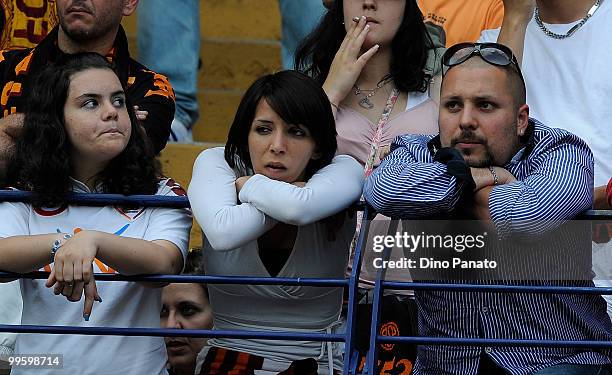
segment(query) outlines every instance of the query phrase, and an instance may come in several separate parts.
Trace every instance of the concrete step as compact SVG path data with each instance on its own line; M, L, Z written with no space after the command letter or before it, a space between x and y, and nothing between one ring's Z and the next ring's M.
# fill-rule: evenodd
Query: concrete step
M221 38L204 38L201 46L202 66L198 77L200 89L216 89L245 90L255 80L263 75L279 70L281 65L280 48L280 43L277 41Z
M202 38L262 39L273 40L280 40L280 12L277 0L201 0L200 7L200 21L201 25L200 30Z
M193 136L196 141L225 143L230 126L234 118L235 113L243 93L242 90L202 90L198 95L198 101L200 105L200 111L201 115L193 130Z
M203 39L201 47L202 67L199 73L199 85L198 99L200 106L200 117L193 129L194 140L208 142L225 142L228 131L243 93L260 76L279 70L281 65L280 50L280 16L277 0L204 0L201 4L201 34Z

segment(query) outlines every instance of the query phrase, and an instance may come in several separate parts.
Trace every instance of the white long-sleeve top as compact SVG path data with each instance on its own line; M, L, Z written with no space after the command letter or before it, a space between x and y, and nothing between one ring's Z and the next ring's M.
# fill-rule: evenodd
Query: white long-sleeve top
M193 212L204 233L204 256L206 275L219 275L270 277L259 256L257 239L279 222L297 225L298 231L293 250L277 277L292 277L343 278L356 220L347 216L334 241L328 239L327 226L320 220L344 210L360 197L363 180L363 167L351 157L344 155L335 157L331 164L321 169L301 188L288 183L270 179L262 175L254 175L245 183L238 197L234 182L241 175L226 164L223 147L203 151L196 160L188 194ZM326 288L297 286L227 285L208 285L214 318L215 329L258 329L290 331L324 331L337 322L341 310L342 288ZM327 368L325 346L316 342L214 339L209 341L209 345L247 352L280 362L288 362L309 357L320 360L320 369ZM341 364L339 351L335 356L336 365Z

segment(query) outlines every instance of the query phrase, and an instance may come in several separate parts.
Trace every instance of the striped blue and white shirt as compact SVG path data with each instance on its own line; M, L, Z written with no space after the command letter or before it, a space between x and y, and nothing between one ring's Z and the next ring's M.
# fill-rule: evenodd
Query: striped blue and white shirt
M607 340L612 340L612 325L606 313L605 301L599 296L550 294L478 293L436 291L420 291L415 293L419 310L419 331L422 336L505 339ZM489 207L493 223L501 233L516 231L540 233L546 231L548 223L570 219L591 207L593 198L593 156L586 143L576 136L564 130L549 128L531 118L526 144L504 167L517 178L517 182L495 186L489 196ZM364 189L364 197L377 211L388 216L406 219L418 219L426 217L445 218L457 208L465 190L470 189L469 182L450 172L451 166L433 160L440 147L439 137L407 135L395 138L388 156L367 180ZM481 356L488 355L496 363L512 374L530 374L543 368L563 363L586 364L612 364L612 352L603 350L560 348L481 347L420 345L413 374L477 374ZM581 281L572 285L592 286L592 281Z

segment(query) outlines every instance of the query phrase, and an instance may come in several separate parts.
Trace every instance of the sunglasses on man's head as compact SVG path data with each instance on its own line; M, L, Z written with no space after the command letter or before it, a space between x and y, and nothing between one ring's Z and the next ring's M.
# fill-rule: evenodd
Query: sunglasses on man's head
M448 68L443 71L444 75L452 67L462 64L474 55L478 55L486 62L493 65L505 67L511 65L515 67L524 83L524 80L518 62L511 49L504 45L497 43L460 43L449 47L442 57L442 64Z

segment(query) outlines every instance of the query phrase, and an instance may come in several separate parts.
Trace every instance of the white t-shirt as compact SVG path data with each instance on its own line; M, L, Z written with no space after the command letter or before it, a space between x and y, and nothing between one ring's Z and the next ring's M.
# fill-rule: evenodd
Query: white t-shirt
M522 68L527 88L527 103L530 108L530 115L548 126L566 129L584 139L592 150L595 158L595 186L606 185L612 174L612 103L609 96L612 91L612 49L609 42L612 37L612 1L603 1L598 9L590 19L570 37L563 39L555 39L548 36L540 29L534 19L529 22L526 32ZM544 24L551 31L558 34L565 34L576 22L569 24ZM493 42L497 40L499 29L482 32L480 42Z
M0 205L0 216L12 220L3 220L0 226L0 237L56 233L56 232L73 233L80 230L96 230L133 238L148 240L166 240L175 244L181 251L185 261L187 253L191 216L187 209L146 208L124 212L120 208L111 206L98 207L70 206L51 209L33 208L30 204L5 202ZM54 295L53 290L45 287L45 280L20 279L23 301L22 325L62 325L88 327L143 327L160 328L161 289L147 288L138 283L96 281L98 291L103 303L95 303L89 322L83 320L83 300L72 304L63 296ZM166 353L163 337L140 337L22 334L17 339L15 354L63 354L63 370L33 370L13 369L12 374L92 374L165 374ZM175 196L183 190L171 180L162 180L156 195ZM94 273L116 273L112 269L97 260L94 264ZM75 192L88 192L87 186L77 181L73 181ZM50 270L49 265L42 269Z
M282 277L329 278L342 279L346 268L350 244L355 229L355 220L346 217L343 225L336 230L334 238L330 238L323 219L345 209L361 195L363 180L363 167L352 157L345 155L336 156L331 164L318 171L302 188L258 174L251 177L237 195L234 181L240 176L225 161L223 148L206 149L196 160L189 191L193 211L205 234L204 257L207 275L220 275L270 277L258 254L258 238L274 226L278 221L298 226L298 231L291 254L277 276ZM341 309L342 288L271 285L211 285L209 291L216 329L237 329L331 333L338 322ZM236 350L261 356L267 359L263 370L285 370L291 361L314 357L319 363L319 374L327 373L330 358L338 369L342 368L341 351L337 345L310 341L266 340L219 338L208 340L209 345ZM276 369L271 363L280 365Z

